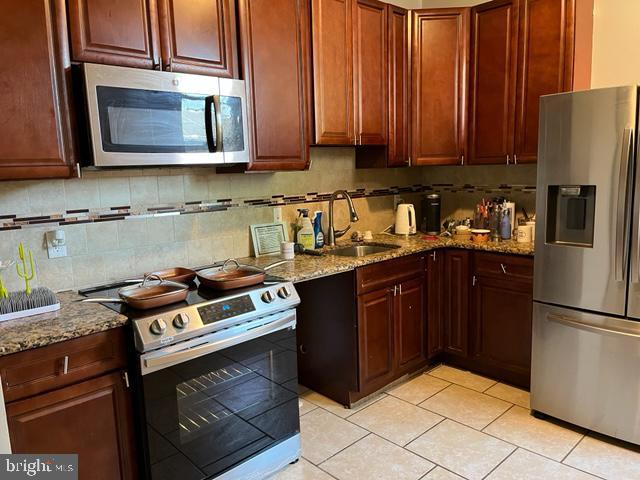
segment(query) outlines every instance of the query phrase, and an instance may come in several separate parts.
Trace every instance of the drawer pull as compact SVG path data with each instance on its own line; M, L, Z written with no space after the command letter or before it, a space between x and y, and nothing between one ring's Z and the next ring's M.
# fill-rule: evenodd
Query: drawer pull
M63 373L64 375L68 374L69 361L69 357L67 356L64 357L63 369Z
M500 265L503 273L506 274L507 274L507 271L505 265L501 263Z

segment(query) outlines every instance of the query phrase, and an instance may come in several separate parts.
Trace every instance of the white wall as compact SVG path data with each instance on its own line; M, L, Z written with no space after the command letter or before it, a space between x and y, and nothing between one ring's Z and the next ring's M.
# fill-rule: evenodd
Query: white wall
M640 0L595 0L593 45L592 88L597 88L633 84L640 84L640 62L635 50L640 43L640 30L638 20L640 16Z

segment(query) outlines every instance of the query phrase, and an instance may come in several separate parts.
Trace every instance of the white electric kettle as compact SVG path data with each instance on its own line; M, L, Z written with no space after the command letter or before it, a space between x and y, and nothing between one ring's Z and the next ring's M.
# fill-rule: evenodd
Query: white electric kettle
M416 234L417 231L416 226L416 218L414 206L413 204L398 204L397 206L395 224L395 234L404 235L409 235Z

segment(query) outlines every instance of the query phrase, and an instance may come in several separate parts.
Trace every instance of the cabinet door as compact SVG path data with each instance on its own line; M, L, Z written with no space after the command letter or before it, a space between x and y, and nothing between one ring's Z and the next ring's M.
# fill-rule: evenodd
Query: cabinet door
M156 0L69 0L69 27L71 39L72 60L79 62L88 62L144 68L159 67L157 31L157 11Z
M387 9L384 3L373 0L353 0L353 20L354 100L355 140L357 145L386 145L387 141L388 115L388 82L387 73L388 69L387 44Z
M63 0L42 0L38 1L15 1L3 9L0 18L0 44L3 60L0 64L0 76L2 84L0 91L0 109L2 113L0 144L0 179L17 179L63 177L70 176L75 159L75 144L72 136L70 102L70 77L65 7Z
M240 29L243 58L243 76L247 83L249 122L252 129L252 160L249 170L301 170L307 167L309 160L310 126L311 107L310 102L309 21L308 3L302 0L239 0Z
M394 301L393 288L384 288L359 296L358 301L359 373L359 379L360 391L372 392L386 384L394 372Z
M431 358L443 351L443 344L444 334L443 327L444 313L443 309L444 305L444 251L434 251L428 254L426 266L427 298L427 347L428 357Z
M444 297L445 301L444 340L445 352L464 357L468 356L468 339L470 264L469 252L464 250L446 250L444 268L445 276L445 286Z
M505 164L512 161L514 138L516 68L518 17L517 0L497 0L472 8L472 24L470 84L469 133L469 164Z
M408 14L407 10L388 4L388 34L389 102L388 106L389 112L387 167L400 167L409 165L409 63Z
M572 90L574 28L574 0L520 0L519 16L520 20L518 66L518 84L516 102L516 120L514 161L518 163L531 163L537 161L539 106L539 96Z
M473 326L473 355L498 377L528 387L530 374L531 360L532 296L532 283L478 276L474 285Z
M211 75L230 78L237 77L237 51L235 5L232 0L157 0L159 9L160 33L163 69L178 72Z
M315 144L350 145L354 144L353 94L352 29L351 21L352 13L350 0L312 0L312 39L315 118Z
M11 445L14 453L28 454L55 453L77 453L79 457L79 478L89 480L137 479L134 461L133 420L131 412L131 402L120 371L44 394L7 404L6 409Z
M413 130L412 135L412 165L432 165L461 164L464 160L466 137L466 102L468 51L469 9L453 9L418 10L413 12L412 45Z
M416 278L399 284L396 297L396 330L397 346L396 353L397 367L401 372L409 369L426 360L426 319L424 285L424 276Z

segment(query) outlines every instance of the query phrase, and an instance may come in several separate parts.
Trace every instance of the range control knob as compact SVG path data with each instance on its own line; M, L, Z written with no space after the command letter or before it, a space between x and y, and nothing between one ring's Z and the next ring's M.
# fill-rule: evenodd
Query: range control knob
M187 314L185 313L178 313L173 319L172 324L178 329L183 329L187 326L189 322L189 318Z
M152 334L157 335L162 335L166 330L167 326L164 320L160 318L154 320L153 321L150 325L150 330Z
M261 296L262 301L266 303L270 303L274 301L275 299L275 297L273 293L269 290L266 290Z
M278 289L278 296L279 296L284 299L289 298L291 295L291 290L285 285Z

